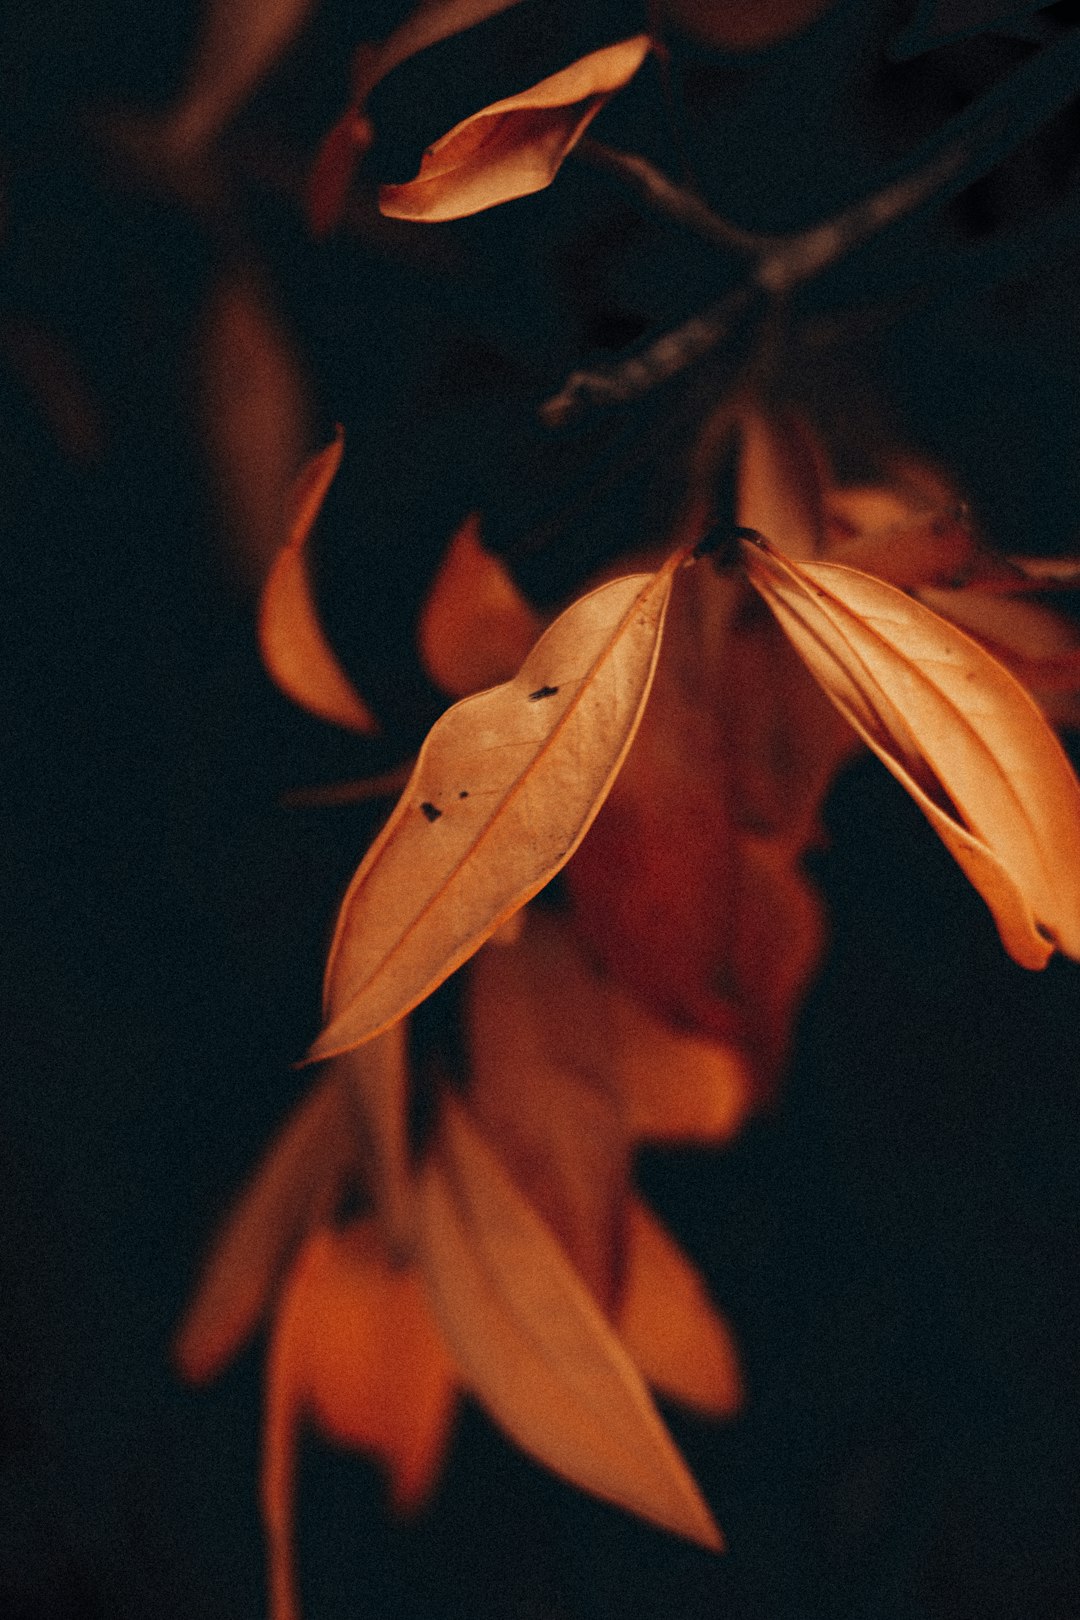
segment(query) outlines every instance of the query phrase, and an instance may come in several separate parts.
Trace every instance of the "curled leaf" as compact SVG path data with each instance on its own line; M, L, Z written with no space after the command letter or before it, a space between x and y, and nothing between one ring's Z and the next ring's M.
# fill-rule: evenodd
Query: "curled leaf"
M626 1287L616 1321L617 1329L646 1380L665 1395L714 1418L731 1418L743 1404L743 1387L736 1348L729 1328L711 1304L704 1280L644 1204L634 1198L628 1208L628 1262Z
M463 700L443 715L424 741L409 785L351 882L342 905L327 965L325 1001L328 1023L308 1054L312 1060L331 1056L369 1039L415 1007L565 864L592 823L629 749L650 689L675 570L685 554L679 551L655 575L635 575L614 580L574 602L545 632L512 682Z
M651 46L643 33L591 53L525 91L492 104L456 125L426 150L417 178L405 184L380 187L380 210L388 216L438 222L462 217L545 188L609 96L626 85L639 69Z
M323 634L313 596L306 546L323 502L339 466L343 452L343 433L339 429L334 441L309 459L298 475L291 492L287 543L276 556L263 589L259 617L259 641L264 665L277 686L304 709L329 722L366 735L379 730L376 720L354 689Z
M438 1153L424 1170L421 1191L422 1246L425 1270L435 1309L464 1379L483 1406L523 1449L572 1483L712 1550L722 1550L721 1536L630 1357L543 1222L537 1217L457 1102L447 1098Z
M360 1221L341 1231L322 1230L310 1238L291 1273L275 1322L267 1371L262 1497L268 1547L271 1620L295 1620L298 1615L292 1548L297 1432L305 1414L333 1441L371 1454L388 1473L392 1503L399 1512L415 1511L431 1493L446 1448L455 1407L457 1375L432 1316L419 1272L390 1265L373 1221Z
M483 548L476 513L468 515L454 536L425 602L418 626L419 649L424 669L437 686L455 696L464 696L508 680L515 673L542 631L543 623L524 598L501 561Z
M746 544L744 554L748 575L831 700L912 796L991 909L1006 949L1024 967L1043 968L1054 946L1080 958L1080 786L1056 738L1028 694L1002 666L966 635L891 585L838 564L789 564L764 544Z

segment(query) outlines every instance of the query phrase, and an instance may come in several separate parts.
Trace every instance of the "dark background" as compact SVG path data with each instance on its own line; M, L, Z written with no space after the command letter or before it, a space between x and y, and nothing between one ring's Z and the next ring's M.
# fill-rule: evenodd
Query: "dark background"
M551 192L433 231L378 218L369 182L409 175L424 144L465 113L642 24L631 5L536 1L401 68L372 98L378 138L341 231L317 245L302 221L302 179L320 138L345 105L354 44L384 34L406 8L328 0L211 150L183 171L162 163L147 135L182 83L197 35L196 9L52 1L0 17L0 606L4 707L0 1149L0 1617L10 1620L260 1616L264 1608L257 1498L260 1348L204 1392L185 1390L169 1368L169 1339L215 1224L306 1079L289 1067L315 1031L321 958L337 899L375 824L371 809L283 810L283 791L389 768L407 755L441 707L412 650L415 613L453 525L473 505L537 601L561 600L597 563L654 533L679 485L678 392L556 437L536 428L533 406L583 360L609 359L717 298L738 274L677 233L660 231L606 178L570 163ZM643 1188L700 1264L739 1336L751 1396L744 1418L722 1429L670 1415L733 1550L719 1562L560 1486L467 1409L433 1510L408 1529L386 1522L374 1469L311 1440L304 1452L299 1538L307 1615L519 1620L720 1615L768 1620L1075 1620L1080 1614L1080 1005L1074 965L1029 976L1006 960L984 910L891 777L867 760L840 779L827 806L832 846L814 860L835 933L780 1104L725 1152L648 1152ZM1068 101L982 180L801 294L784 335L783 386L817 413L856 468L873 471L864 425L879 422L956 470L989 537L1009 552L1080 554L1080 301L1075 297L1080 121ZM888 165L1073 27L1072 10L837 2L798 37L741 53L673 34L670 101L652 64L595 128L677 172L687 160L715 206L744 225L775 230L807 225L872 187ZM288 705L261 673L253 633L253 579L267 553L266 497L339 420L350 450L325 512L318 562L327 625L385 728L379 741L343 739Z

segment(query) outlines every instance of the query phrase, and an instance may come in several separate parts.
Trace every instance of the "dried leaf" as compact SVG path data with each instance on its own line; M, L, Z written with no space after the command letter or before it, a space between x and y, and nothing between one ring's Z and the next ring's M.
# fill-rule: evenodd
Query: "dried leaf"
M333 1073L321 1082L296 1110L230 1215L217 1239L175 1341L174 1356L183 1377L200 1384L216 1376L241 1347L260 1321L297 1249L313 1229L329 1218L357 1169L357 1148L349 1116L349 1104L339 1075Z
M1044 707L1043 694L1080 690L1080 629L1073 620L1037 602L1010 599L973 589L949 590L921 589L918 597L934 611L949 619L981 642L992 655L1007 666L1025 686L1035 691Z
M343 902L328 962L325 999L330 1022L311 1048L310 1059L327 1057L366 1041L417 1005L566 863L595 817L632 742L651 684L675 570L685 553L678 551L656 575L625 576L574 602L546 631L512 682L459 702L439 720L422 746L410 784L354 877Z
M523 1449L572 1483L712 1550L722 1550L721 1536L629 1356L546 1227L520 1195L496 1157L454 1099L446 1099L439 1151L423 1173L421 1195L424 1264L435 1309L465 1381L490 1414Z
M741 1409L744 1395L737 1351L729 1327L713 1307L702 1277L644 1204L634 1198L628 1209L628 1272L626 1288L616 1321L618 1331L645 1379L666 1396L715 1418L731 1418Z
M649 36L642 34L591 53L525 91L494 103L459 123L426 150L417 178L405 184L380 187L380 208L384 214L405 219L440 221L461 217L540 190L550 184L563 161L610 95L624 86L639 69L650 48Z
M629 1180L629 1155L618 1091L614 1084L612 1034L604 993L567 928L556 917L528 907L521 939L508 949L483 949L471 967L467 996L467 1023L470 1064L469 1109L493 1143L521 1192L547 1223L602 1309L612 1309L623 1275L623 1215Z
M458 1377L430 1311L420 1274L413 1268L395 1268L388 1262L373 1221L362 1221L340 1232L320 1231L308 1241L288 1281L275 1322L267 1373L262 1495L269 1557L271 1620L298 1620L292 1547L297 1433L303 1417L309 1415L329 1439L372 1455L387 1470L394 1509L408 1513L423 1504L434 1486L453 1420Z
M511 679L543 630L543 621L529 606L501 561L483 548L476 513L468 516L454 536L424 604L418 626L418 643L424 669L437 686L454 696L465 696Z
M303 708L326 721L363 734L377 732L377 722L352 685L325 638L319 622L308 567L307 544L323 502L339 466L343 452L343 435L340 428L334 441L309 459L298 475L291 492L287 543L277 554L266 581L260 602L259 641L264 665L277 686Z
M1080 787L1058 742L1026 691L975 642L896 588L838 564L790 564L763 545L744 546L747 572L829 697L912 796L991 909L1006 949L1024 966L1042 968L1055 945L1073 957L1080 956Z

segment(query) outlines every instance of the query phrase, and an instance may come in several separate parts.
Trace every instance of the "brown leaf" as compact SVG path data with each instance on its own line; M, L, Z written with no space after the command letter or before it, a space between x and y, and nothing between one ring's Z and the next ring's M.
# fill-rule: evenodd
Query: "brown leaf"
M303 1416L308 1415L329 1439L372 1455L387 1470L394 1509L411 1513L430 1496L447 1445L455 1407L457 1375L430 1310L421 1277L414 1268L396 1268L388 1262L373 1221L361 1221L340 1232L319 1231L308 1240L290 1276L275 1320L266 1382L262 1498L269 1557L271 1620L298 1620L292 1545L297 1434Z
M310 1059L329 1057L367 1040L415 1007L565 864L591 825L630 746L650 689L675 570L685 554L680 550L656 574L618 579L576 601L545 632L513 681L455 704L437 723L422 746L410 784L351 882L339 915L326 973L327 1026L311 1048Z
M406 219L437 221L458 218L540 190L550 184L563 161L607 99L635 76L650 48L649 36L642 34L595 51L525 91L494 103L459 123L426 150L417 178L405 184L380 187L380 207L383 214Z
M719 1531L627 1353L549 1231L524 1200L490 1148L454 1099L446 1098L438 1151L422 1175L421 1200L424 1265L435 1309L466 1383L494 1419L524 1450L574 1484L714 1551L723 1548Z
M626 1288L616 1320L616 1328L646 1380L666 1396L715 1418L732 1418L743 1404L744 1393L737 1352L729 1327L713 1307L702 1277L644 1204L634 1198L628 1209L628 1272Z
M543 622L528 604L501 561L483 548L476 513L468 516L454 536L425 601L418 626L418 643L424 669L437 686L454 696L465 696L511 679L543 630Z
M569 931L558 919L531 906L519 941L505 948L488 947L478 955L469 971L467 1021L470 1062L469 1109L498 1150L516 1185L549 1226L602 1309L611 1310L622 1279L624 1208L629 1176L629 1156L618 1089L614 1086L612 1030L603 992Z
M326 721L363 734L371 734L379 729L375 718L354 689L323 634L314 599L308 565L307 544L327 492L338 469L343 453L343 432L339 429L334 441L309 459L298 475L291 490L287 542L274 559L262 593L258 626L260 648L265 668L278 687L303 708Z
M832 701L917 802L992 911L1006 949L1024 966L1042 968L1055 945L1071 956L1080 956L1080 787L1059 744L1026 691L975 642L896 588L839 564L790 564L764 545L745 544L747 573Z
M349 1115L349 1105L340 1073L330 1074L314 1089L289 1120L218 1235L175 1340L174 1357L183 1377L200 1384L217 1376L258 1325L296 1251L312 1230L330 1218L357 1169L357 1146Z

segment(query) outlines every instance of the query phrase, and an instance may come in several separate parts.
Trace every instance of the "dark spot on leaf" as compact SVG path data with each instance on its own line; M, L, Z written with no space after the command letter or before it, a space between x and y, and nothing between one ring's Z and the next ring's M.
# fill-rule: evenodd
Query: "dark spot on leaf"
M1040 922L1036 922L1035 926L1035 930L1043 940L1052 945L1057 946L1057 939L1054 933L1046 926Z
M434 804L429 801L424 801L420 806L421 811L429 822L433 823L442 816L442 812Z
M459 799L466 799L469 795L468 790L460 790L459 795Z
M559 691L559 686L544 685L529 694L529 701L536 701L544 699L554 695Z

